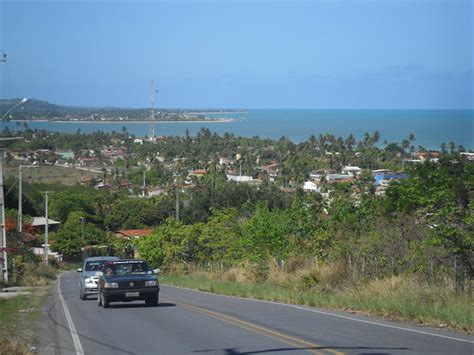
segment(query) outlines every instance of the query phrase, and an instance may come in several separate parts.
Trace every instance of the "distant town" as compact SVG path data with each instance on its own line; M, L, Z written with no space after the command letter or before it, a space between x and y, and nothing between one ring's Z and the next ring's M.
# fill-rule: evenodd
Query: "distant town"
M25 102L15 110L9 114L8 111L11 107L19 103L21 99L12 99L10 100L0 100L0 117L6 114L5 120L38 121L60 121L105 122L109 121L113 122L140 121L172 121L223 122L233 121L235 119L214 117L217 114L244 112L244 110L214 109L165 109L157 108L152 110L151 108L129 108L107 107L95 107L63 106L35 99L23 99ZM208 117L209 114L215 115L212 117Z
M296 144L283 138L277 141L236 137L226 133L223 137L213 136L209 130L204 128L194 137L175 137L159 136L140 138L129 134L124 127L121 133L95 133L88 135L69 134L37 131L18 132L14 135L22 135L24 140L12 143L6 153L7 167L22 164L35 164L49 168L49 172L36 179L49 184L54 178L48 177L52 167L74 169L80 172L75 179L70 179L73 175L68 174L67 185L80 184L104 191L126 191L130 196L150 197L174 191L177 181L182 187L183 191L199 187L205 176L214 175L229 182L257 185L264 183L276 184L284 193L293 193L298 189L308 192L317 192L325 199L330 199L332 187L342 183L353 186L354 192L361 193L360 180L374 181L371 187L376 195L383 195L391 182L407 178L405 168L428 161L437 163L442 155L458 153L469 162L474 162L474 153L463 151L461 147L442 145L442 151L427 150L420 146L418 150L411 144L415 139L414 135L401 143L389 143L383 150L375 145L380 138L377 131L372 135L366 134L364 141L356 142L352 136L337 139L331 135L312 136L307 142ZM13 135L9 130L3 130L3 136Z

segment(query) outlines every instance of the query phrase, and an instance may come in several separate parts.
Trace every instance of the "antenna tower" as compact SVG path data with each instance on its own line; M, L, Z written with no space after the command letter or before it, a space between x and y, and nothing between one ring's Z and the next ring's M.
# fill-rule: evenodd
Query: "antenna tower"
M154 82L155 81L151 80L151 104L150 115L149 134L149 138L151 141L155 141L155 126L154 107L155 93L154 86Z

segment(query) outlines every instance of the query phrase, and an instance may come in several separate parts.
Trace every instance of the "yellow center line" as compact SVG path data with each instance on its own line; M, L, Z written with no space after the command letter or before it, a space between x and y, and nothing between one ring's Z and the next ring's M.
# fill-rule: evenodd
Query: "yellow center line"
M204 308L171 300L165 300L174 303L188 309L199 312L214 318L222 320L239 327L255 333L276 339L287 344L314 354L323 354L323 352L310 348L322 348L321 345L311 342L279 332L273 330L265 327L259 326L249 322L218 312L217 312ZM338 355L343 355L344 353L328 348L322 350Z

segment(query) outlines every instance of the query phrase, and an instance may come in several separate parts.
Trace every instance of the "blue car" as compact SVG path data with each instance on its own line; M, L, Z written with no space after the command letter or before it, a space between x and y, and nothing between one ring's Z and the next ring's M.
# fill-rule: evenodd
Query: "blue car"
M147 306L155 307L158 306L160 289L157 275L160 269L151 269L149 264L144 260L130 259L124 260L109 261L104 264L103 273L99 278L97 299L98 305L108 309L110 302L127 302L139 300L144 300Z

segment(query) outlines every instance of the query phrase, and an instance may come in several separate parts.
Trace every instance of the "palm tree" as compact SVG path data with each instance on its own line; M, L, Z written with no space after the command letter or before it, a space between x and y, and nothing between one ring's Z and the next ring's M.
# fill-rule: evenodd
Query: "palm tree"
M446 154L447 152L446 145L447 144L443 142L440 146L442 154Z
M409 148L410 144L410 141L406 139L404 139L401 144L402 149L405 151Z
M380 133L377 131L376 130L373 134L371 141L371 145L373 145L379 142L380 138Z
M450 154L455 154L456 152L456 146L454 142L452 140L449 144Z
M352 151L353 150L353 146L356 144L356 140L353 134L351 133L346 139L345 143L347 147L347 149Z

